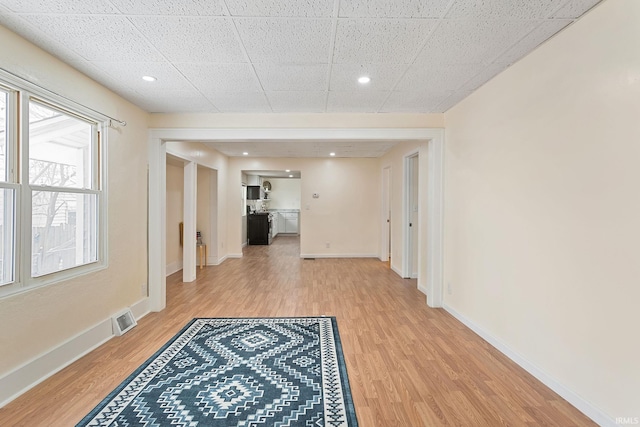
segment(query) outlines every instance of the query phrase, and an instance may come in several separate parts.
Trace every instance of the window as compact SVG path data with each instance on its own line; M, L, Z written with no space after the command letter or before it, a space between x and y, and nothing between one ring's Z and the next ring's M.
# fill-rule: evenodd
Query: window
M9 109L12 92L0 86L0 286L6 285L15 281L15 253L16 249L15 236L16 190L16 186L8 182L8 145L10 138L11 124L14 119L15 112L10 112Z
M72 106L62 101L48 99L29 86L23 87L15 79L0 87L0 297L75 276L104 267L105 262L104 239L103 233L105 196L101 187L100 138L104 123L86 113L82 107Z

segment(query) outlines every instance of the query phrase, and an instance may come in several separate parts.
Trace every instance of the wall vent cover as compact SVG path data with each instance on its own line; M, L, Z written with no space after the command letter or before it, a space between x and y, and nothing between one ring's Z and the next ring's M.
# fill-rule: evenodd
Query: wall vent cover
M116 315L112 317L112 324L113 334L117 336L121 336L122 335L137 325L137 323L130 309L126 309L125 311L121 312Z

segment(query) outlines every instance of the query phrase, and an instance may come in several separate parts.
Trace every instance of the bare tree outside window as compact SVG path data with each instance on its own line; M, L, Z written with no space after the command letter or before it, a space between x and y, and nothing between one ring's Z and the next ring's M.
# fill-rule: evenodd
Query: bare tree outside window
M31 101L29 111L29 181L32 191L32 259L31 276L35 277L93 262L97 260L96 232L97 228L96 219L97 195L91 192L92 139L93 131L91 123Z

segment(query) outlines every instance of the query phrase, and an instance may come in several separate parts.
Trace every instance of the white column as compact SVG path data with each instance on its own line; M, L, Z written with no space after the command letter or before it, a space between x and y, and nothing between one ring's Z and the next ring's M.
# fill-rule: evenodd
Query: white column
M184 172L184 221L183 248L183 282L193 282L196 278L196 228L197 206L197 164L194 162L185 163Z
M148 224L148 284L151 311L162 311L166 306L166 144L158 138L150 136L148 144L149 162L149 191Z

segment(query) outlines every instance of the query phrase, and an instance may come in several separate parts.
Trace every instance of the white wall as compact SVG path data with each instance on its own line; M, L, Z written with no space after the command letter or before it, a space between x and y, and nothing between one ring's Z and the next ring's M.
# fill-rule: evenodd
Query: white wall
M6 391L5 375L22 366L28 370L30 362L89 330L125 307L133 305L146 296L147 267L147 114L68 66L4 28L0 26L0 63L3 68L23 76L36 83L97 110L126 121L128 126L108 130L107 150L108 154L108 268L101 271L8 297L0 299L0 368L0 401L4 400ZM21 379L11 376L15 380L11 385L19 388ZM108 335L111 324L106 324Z
M272 189L269 195L269 209L300 209L301 187L300 179L292 178L264 178L271 183Z
M242 170L283 170L288 169L301 171L301 204L300 219L301 255L318 256L379 256L379 240L380 193L379 184L380 172L378 159L357 159L335 158L328 159L310 158L229 158L229 168L228 181L231 188L240 188ZM229 192L228 209L229 254L241 254L241 209L240 192ZM313 193L319 193L320 197L316 199L312 198ZM330 243L330 248L326 248L326 242Z
M510 349L569 392L574 404L583 402L600 423L613 425L615 417L640 417L640 341L638 337L640 289L640 264L638 260L640 236L640 143L640 2L633 0L606 0L578 21L447 112L445 273L454 293L444 296L447 307Z
M180 243L179 228L179 224L183 221L184 209L184 167L167 164L166 171L166 234L167 238L166 242L167 268L166 275L171 274L182 269L183 255L183 249Z
M201 232L204 245L213 246L211 223L211 174L214 172L210 169L205 167L198 167L197 176L197 206L196 229ZM199 254L197 254L197 262L199 267Z

